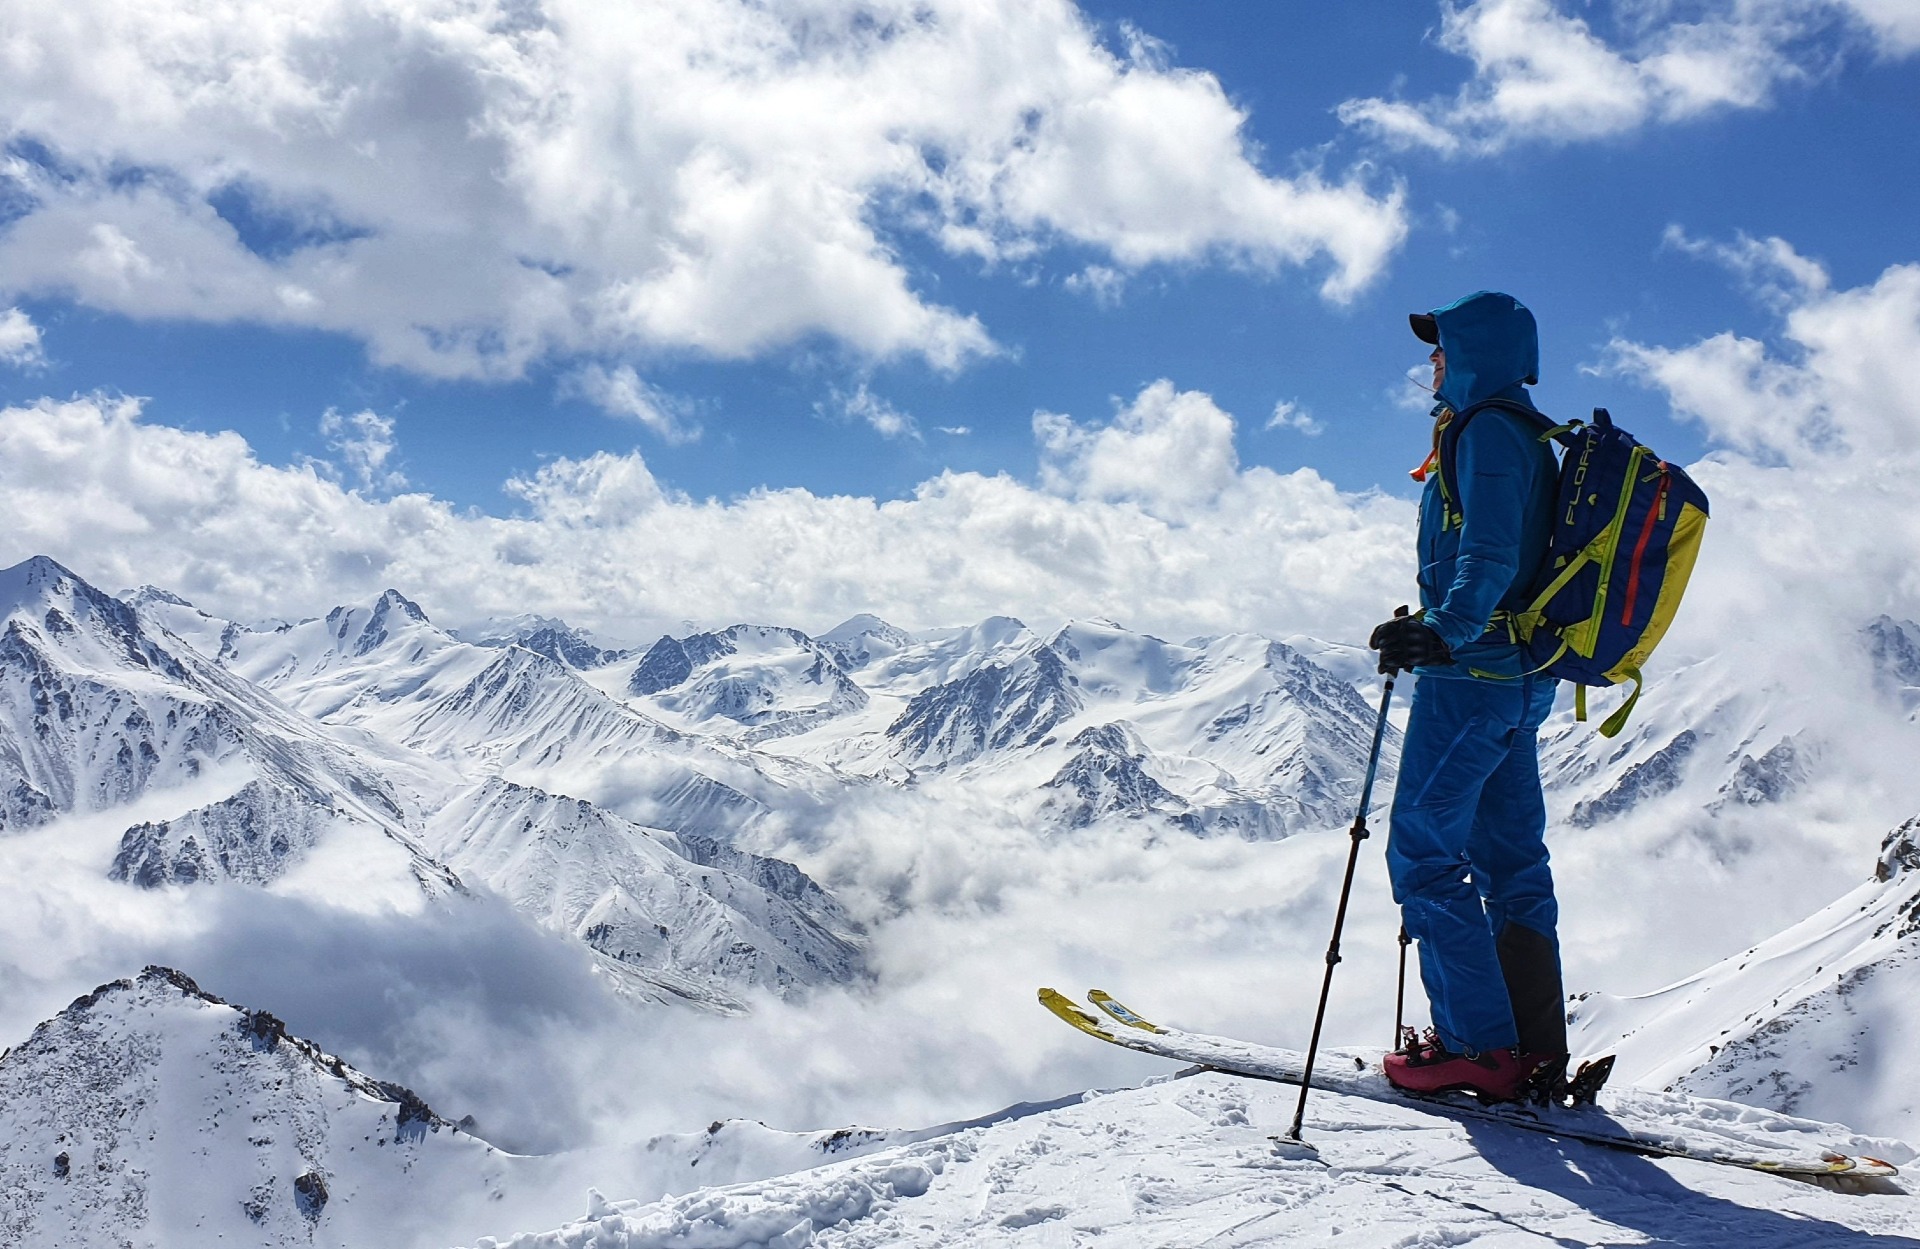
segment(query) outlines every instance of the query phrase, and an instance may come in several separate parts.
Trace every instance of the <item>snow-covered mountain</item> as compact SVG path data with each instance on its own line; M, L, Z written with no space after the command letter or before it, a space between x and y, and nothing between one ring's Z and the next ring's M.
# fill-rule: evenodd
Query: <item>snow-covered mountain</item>
M944 631L916 638L868 624L855 636L882 641L858 651L868 657L853 673L890 717L881 728L871 716L864 735L824 732L822 757L851 770L885 775L889 766L915 778L943 775L1017 802L1039 796L1034 818L1050 827L1081 828L1109 818L1159 818L1188 831L1269 837L1338 825L1351 818L1375 714L1353 687L1287 645L1249 634L1172 644L1104 621L1072 622L1045 639L1006 617L962 631ZM1398 734L1391 734L1384 754L1389 778ZM783 749L819 749L802 737Z
M792 865L737 850L711 839L644 828L587 803L495 778L456 797L430 822L427 836L435 852L468 879L488 886L545 927L576 936L595 951L617 983L657 1000L664 994L730 1010L741 1009L737 989L750 985L781 992L860 976L862 957L857 927L826 892Z
M675 737L671 730L604 696L563 662L517 645L498 647L465 643L434 626L420 607L391 589L369 607L337 607L325 617L232 639L228 664L237 674L270 690L294 708L329 725L361 729L441 760L464 764L476 753L493 769L549 769L623 754Z
M0 795L0 829L33 825L68 811L94 811L117 805L155 788L175 787L236 760L316 797L337 794L386 817L399 818L398 804L380 777L250 688L167 635L149 632L129 606L95 589L49 558L37 558L0 572Z
M483 1203L505 1172L504 1155L442 1118L407 1089L371 1078L287 1031L272 1015L230 1007L176 971L152 966L135 979L114 981L79 999L0 1058L0 1243L21 1247L142 1245L354 1246L411 1244L424 1227L445 1223L434 1207L450 1201Z
M260 630L219 621L173 595L148 587L137 596L151 623L176 622L224 656L224 667L211 664L168 632L187 659L376 774L399 777L386 823L374 822L318 790L294 790L274 777L248 780L226 798L169 819L142 821L127 829L107 875L146 888L224 880L271 885L323 839L343 850L366 836L424 837L440 856L418 851L417 876L459 889L453 859L542 925L583 941L618 986L645 1001L680 1000L728 1011L743 1009L740 991L754 986L785 993L862 974L857 928L820 888L790 864L740 851L714 838L766 813L766 805L699 769L700 764L763 789L770 783L749 762L662 725L584 681L567 663L516 644L469 644L435 627L419 606L392 590L365 607L340 606L322 618ZM513 783L502 775L593 779L610 770L626 777L638 766L647 784L626 800L676 829L645 828L588 802ZM123 606L96 593L105 610Z
M1184 831L1270 838L1350 820L1374 714L1351 685L1288 645L1247 634L1173 645L1105 621L1073 622L1045 638L1012 618L997 617L963 628L910 633L872 616L858 616L815 638L790 628L747 625L659 640L638 658L584 673L587 680L691 738L749 747L758 761L809 764L826 774L919 786L938 779L1014 805L1041 830L1076 829L1111 819L1159 821Z
M767 848L825 846L823 881L850 871L837 819L914 846L915 815L953 798L995 814L995 836L1104 852L1110 831L1145 830L1115 845L1148 856L1200 834L1260 839L1342 828L1350 818L1375 714L1370 660L1352 647L1241 634L1171 643L1095 619L1041 634L1010 618L915 634L868 615L815 637L784 626L735 626L622 653L546 618L456 636L397 591L299 623L254 627L223 620L153 587L115 601L48 560L0 573L0 764L15 847L97 821L81 869L157 892L114 896L191 908L207 889L281 889L298 873L359 871L384 846L427 892L471 887L507 899L527 921L582 943L628 998L737 1011L755 989L786 995L868 974L860 927L811 877ZM1698 1225L1774 1181L1577 1157L1582 1186L1542 1208L1558 1170L1538 1140L1500 1141L1430 1116L1323 1098L1322 1158L1368 1187L1332 1186L1326 1166L1269 1152L1292 1097L1206 1076L1016 1113L995 1126L789 1134L746 1123L532 1160L503 1154L254 1013L236 1010L157 970L76 1003L0 1062L0 1235L8 1243L439 1244L589 1218L522 1244L1020 1244L1099 1233L1160 1243L1337 1243L1347 1229L1381 1241L1504 1234L1535 1219L1562 1243L1614 1243ZM1909 1031L1920 855L1911 823L1887 840L1878 880L1746 956L1643 999L1584 997L1573 1012L1580 1046L1620 1045L1623 1075L1911 1132L1915 1069L1886 1048ZM1559 835L1588 845L1671 810L1699 822L1796 807L1848 783L1849 720L1794 690L1709 659L1664 677L1619 742L1556 721L1545 736ZM1856 666L1877 739L1898 750L1912 732L1920 628L1881 620L1863 633ZM1821 1218L1838 1238L1906 1225L1768 1189L1764 1205L1798 1217L1744 1227L1743 1240L1787 1244ZM683 1193L651 1206L582 1198L587 1182L620 1198ZM1433 1198L1403 1209L1408 1186L1445 1171ZM1672 1225L1644 1212L1692 1201L1699 1209ZM1621 1179L1640 1185L1634 1201L1604 1204ZM893 904L862 877L862 905ZM734 1192L687 1189L741 1179Z
M626 683L626 690L690 724L712 728L718 720L743 727L742 740L753 741L803 732L810 726L860 711L867 705L867 694L843 671L840 655L796 629L743 624L716 632L695 634L682 638L662 637L643 654Z
M415 881L430 894L459 886L408 837L403 802L387 775L322 730L163 629L149 629L134 608L94 588L52 560L37 557L0 574L0 831L33 827L65 813L104 811L157 791L179 790L217 780L228 795L163 823L146 822L127 831L113 875L145 885L225 877L263 883L281 876L332 828L401 847Z
M1872 879L1808 918L1755 946L1656 992L1631 999L1594 994L1573 1004L1576 1047L1617 1050L1621 1077L1817 1118L1843 1120L1864 1129L1920 1137L1920 1051L1910 1041L1920 1034L1920 816L1889 832Z
M492 620L479 627L460 629L454 633L460 640L493 647L517 645L578 669L596 668L621 661L631 653L626 649L602 644L602 640L587 630L574 627L559 619L533 614L523 614L509 618Z
M1554 813L1575 828L1591 828L1659 803L1677 813L1767 807L1793 797L1824 777L1870 773L1854 747L1870 741L1880 750L1920 751L1920 724L1913 720L1920 692L1920 626L1882 617L1866 625L1855 638L1835 638L1829 689L1817 690L1755 666L1735 652L1717 655L1666 670L1651 684L1619 739L1605 739L1564 712L1542 728L1543 777Z

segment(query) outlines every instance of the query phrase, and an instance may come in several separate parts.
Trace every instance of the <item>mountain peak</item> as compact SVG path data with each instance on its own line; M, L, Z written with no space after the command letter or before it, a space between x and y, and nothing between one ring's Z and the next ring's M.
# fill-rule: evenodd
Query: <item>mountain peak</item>
M422 608L395 589L389 588L382 594L375 607L376 615L396 610L416 621L423 623L430 623L429 618Z
M105 597L70 570L50 557L36 556L0 571L0 615L9 614L21 608L42 604L52 596L69 596L81 589Z
M324 619L338 649L356 656L364 656L381 647L395 634L406 630L409 622L424 626L431 631L438 632L423 609L396 590L389 588L368 608L342 605L334 608Z

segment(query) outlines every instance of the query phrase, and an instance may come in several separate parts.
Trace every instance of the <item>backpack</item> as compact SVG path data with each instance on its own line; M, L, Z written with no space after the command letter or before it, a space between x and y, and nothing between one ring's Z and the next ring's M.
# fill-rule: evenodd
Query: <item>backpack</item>
M1595 408L1591 421L1556 425L1533 407L1496 398L1468 407L1442 429L1438 458L1439 488L1452 525L1461 520L1450 486L1457 440L1468 419L1485 408L1502 408L1542 426L1541 441L1556 440L1563 447L1552 534L1547 555L1523 610L1497 613L1488 628L1504 627L1536 671L1575 684L1576 719L1586 720L1586 687L1633 682L1632 694L1597 730L1610 739L1622 730L1642 691L1642 667L1670 626L1695 562L1708 514L1707 496L1682 469L1661 459L1613 421L1605 409Z

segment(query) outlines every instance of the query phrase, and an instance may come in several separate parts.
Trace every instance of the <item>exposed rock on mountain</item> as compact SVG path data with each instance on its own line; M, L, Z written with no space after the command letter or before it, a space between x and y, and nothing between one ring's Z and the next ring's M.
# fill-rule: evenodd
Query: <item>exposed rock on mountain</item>
M838 654L798 630L742 624L716 633L695 634L682 639L663 637L646 652L627 683L628 693L651 699L654 704L696 725L724 719L754 731L743 736L749 741L801 732L814 725L856 712L867 706L867 694L843 671Z
M1868 624L1862 633L1868 656L1881 688L1900 703L1910 714L1920 711L1920 625L1910 621L1898 621L1884 614Z
M1678 789L1684 778L1684 767L1700 740L1696 731L1684 729L1665 745L1624 769L1615 783L1595 798L1576 803L1567 821L1575 827L1588 827L1631 810L1639 804Z
M462 640L489 647L520 646L579 670L596 668L621 661L632 652L603 646L593 634L552 618L534 615L525 615L505 620L497 620L477 629L463 629L456 635Z
M379 827L284 785L255 780L227 798L171 820L143 822L126 830L108 876L144 887L226 880L262 886L284 877L306 852L325 839L390 840L408 853L413 880L429 895L464 890L458 877L419 848L409 836L392 829Z
M1109 724L1083 730L1067 744L1077 752L1046 785L1063 793L1057 807L1068 827L1081 828L1110 815L1137 817L1150 814L1164 815L1178 825L1192 830L1198 827L1187 802L1149 775L1145 768L1147 750L1136 734L1125 724Z
M912 766L949 767L969 762L988 752L1034 746L1083 706L1063 658L1049 646L1039 645L1012 664L986 663L956 680L931 687L914 696L904 712L886 730L898 758Z

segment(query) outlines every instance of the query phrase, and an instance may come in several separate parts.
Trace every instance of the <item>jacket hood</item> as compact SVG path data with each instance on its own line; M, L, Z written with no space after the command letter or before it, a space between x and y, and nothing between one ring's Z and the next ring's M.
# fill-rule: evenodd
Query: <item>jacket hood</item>
M1511 295L1481 290L1433 312L1447 371L1437 397L1457 412L1522 383L1536 384L1539 356L1537 326L1532 313Z

